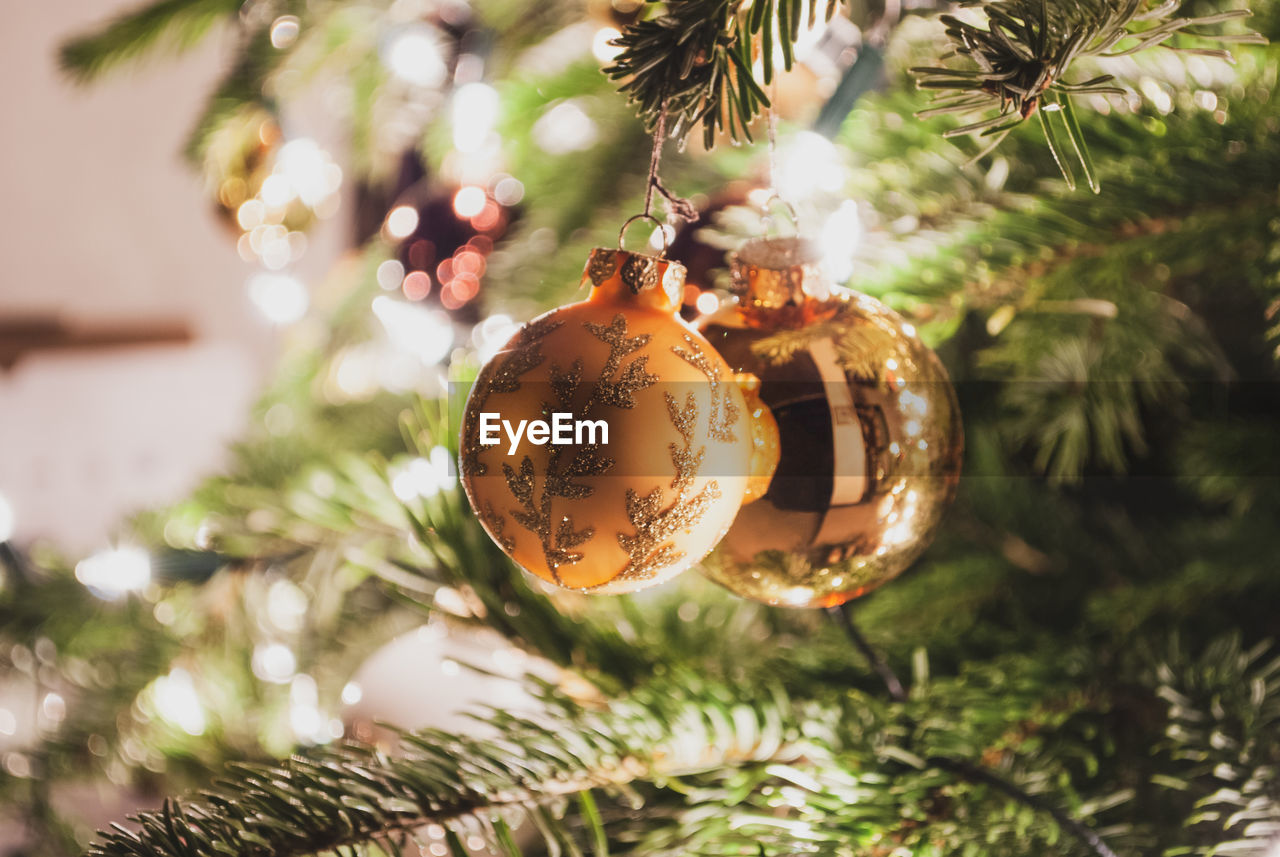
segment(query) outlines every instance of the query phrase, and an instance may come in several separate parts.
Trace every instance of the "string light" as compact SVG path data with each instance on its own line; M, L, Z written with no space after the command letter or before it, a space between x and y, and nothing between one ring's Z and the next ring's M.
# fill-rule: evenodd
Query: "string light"
M277 325L285 325L296 321L304 315L309 305L309 299L306 288L296 277L286 274L259 272L251 276L247 286L250 299L268 320Z
M446 447L438 446L432 449L427 458L414 458L392 479L392 488L398 499L406 502L418 497L427 498L456 485L457 478L452 472L452 459Z
M497 313L488 317L474 328L472 335L480 360L487 363L515 334L520 327L508 315Z
M255 646L251 662L252 672L261 680L277 684L289 683L296 671L296 657L291 649L282 643L272 642Z
M844 185L845 170L835 146L830 140L812 131L802 131L789 140L779 153L779 162L776 183L783 196L790 200L803 200L811 197L820 191L835 191Z
M448 72L442 53L440 40L435 29L421 23L402 27L390 39L385 47L384 61L394 76L406 82L421 87L436 87L443 83Z
M600 63L610 63L621 53L622 48L610 43L622 35L618 29L611 27L603 27L596 32L592 41L592 53Z
M322 717L318 707L318 689L315 681L310 675L300 674L293 678L290 687L290 725L296 737L317 743L325 742L329 737L327 725Z
M482 82L471 82L458 87L452 98L452 118L454 146L459 152L469 153L480 149L488 140L498 119L500 103L497 91L491 86Z
M293 633L302 630L308 606L306 594L294 583L286 579L282 579L274 581L268 590L266 602L268 619L274 628L285 633Z
M469 218L477 216L484 210L487 199L487 195L482 188L473 185L460 188L455 195L453 202L453 207L457 216L461 218Z
M279 151L273 170L273 176L283 179L289 198L297 197L306 205L322 213L322 204L335 195L341 184L342 170L314 139L298 138L284 144Z
M389 259L381 262L376 270L376 279L379 285L383 290L392 291L399 288L405 276L405 269L403 264L395 259Z
M568 99L553 105L534 123L531 132L534 142L548 154L560 155L588 149L596 142L599 136L598 127L576 99Z
M297 39L300 28L300 20L294 15L284 15L275 19L270 28L270 39L272 46L278 49L283 49L292 45Z
M450 352L454 339L453 327L447 315L442 312L402 301L383 295L373 299L372 306L373 312L383 325L393 344L402 350L419 358L424 364L431 365L439 363Z
M862 224L857 204L852 201L845 201L828 218L823 227L819 241L823 264L829 276L836 282L842 283L852 276L854 268L854 258L862 238Z
M174 668L169 674L156 679L153 685L153 697L157 712L163 719L177 726L190 735L199 736L203 734L207 726L204 710L190 674L183 668Z
M75 577L95 595L105 600L115 600L129 592L144 589L151 580L151 565L149 555L140 547L125 546L101 551L77 563Z
M393 208L386 217L386 229L389 236L395 239L403 239L409 236L417 229L419 222L419 215L414 207L407 205L403 205Z
M696 301L695 306L698 312L702 314L709 314L714 312L719 308L720 302L719 298L714 292L708 291L699 295Z

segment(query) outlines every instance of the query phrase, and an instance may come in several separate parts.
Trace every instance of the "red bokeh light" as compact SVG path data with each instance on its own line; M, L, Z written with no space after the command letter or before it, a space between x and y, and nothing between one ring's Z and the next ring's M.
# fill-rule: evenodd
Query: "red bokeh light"
M495 202L489 199L486 203L482 211L470 219L471 223L474 228L481 231L486 231L494 229L500 224L501 218L501 207Z
M481 254L473 250L461 249L453 256L453 271L457 274L467 274L478 277L483 275L486 265L484 258Z
M406 276L402 284L402 289L406 297L412 300L421 300L427 297L432 287L432 281L430 275L423 271L413 271Z

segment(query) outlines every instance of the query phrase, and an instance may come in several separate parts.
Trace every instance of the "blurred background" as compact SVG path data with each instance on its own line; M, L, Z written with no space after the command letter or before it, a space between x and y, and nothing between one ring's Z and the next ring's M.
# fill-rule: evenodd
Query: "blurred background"
M58 47L76 28L129 10L129 3L79 2L57 9L33 6L15 10L3 37L5 72L25 82L6 99L15 132L3 136L4 180L13 201L3 243L11 268L0 282L0 408L6 416L0 423L0 492L22 513L14 525L19 539L49 538L77 552L99 546L117 533L120 522L133 511L176 500L203 476L225 463L225 446L244 430L248 411L278 351L278 330L255 307L246 288L249 273L211 208L201 175L180 157L183 143L202 108L202 96L216 83L234 39L224 30L179 59L140 66L90 89L75 88L58 66ZM313 250L298 266L303 276L322 275L349 239L350 227L331 219L312 234ZM318 133L337 131L318 109L304 124Z
M1280 56L1254 34L1280 35L1280 6L1260 1L1249 19L1235 0L1145 5L1115 26L1132 41L1175 14L1202 18L1163 48L1082 58L1009 113L1010 91L989 81L937 110L912 68L959 65L938 2L855 0L796 21L794 57L756 44L748 58L757 77L772 62L775 134L758 115L746 135L682 127L664 149L661 179L699 214L629 238L669 252L690 270L680 314L693 321L733 304L725 254L747 238L788 228L772 195L783 197L832 278L891 306L947 364L964 414L966 478L936 540L907 573L856 603L860 623L914 690L892 704L825 611L776 608L731 595L692 570L667 587L616 599L553 590L518 572L479 527L458 484L448 398L532 316L577 298L584 261L643 206L652 137L608 73L622 32L651 13L635 0L222 0L71 0L13 6L0 36L7 133L0 135L4 276L0 278L0 855L77 855L104 825L214 780L230 761L266 762L355 740L393 749L388 723L488 735L494 728L460 713L658 698L677 727L653 740L701 759L755 746L781 692L799 700L778 730L830 743L788 769L710 764L674 786L650 769L632 792L601 791L604 838L620 853L678 853L694 836L764 854L793 855L797 840L834 854L1086 854L1041 814L1016 811L1001 791L950 781L912 762L926 745L976 758L1097 827L1123 854L1280 854L1280 755L1274 519L1280 508L1276 346L1280 291ZM507 853L490 828L428 826L416 853ZM543 820L586 851L594 822L556 797ZM532 853L560 853L526 825L517 838ZM1059 48L1079 19L1053 17Z

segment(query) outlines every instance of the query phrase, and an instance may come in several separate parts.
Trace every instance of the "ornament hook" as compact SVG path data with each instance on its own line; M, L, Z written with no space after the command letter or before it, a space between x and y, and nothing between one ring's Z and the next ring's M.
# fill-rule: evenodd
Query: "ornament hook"
M662 236L662 246L658 254L659 258L665 258L669 247L669 243L665 225L656 217L646 212L634 215L626 220L620 229L618 237L618 250L625 250L624 241L626 232L633 223L639 220L648 220L657 226L658 233Z
M771 190L770 194L760 204L762 215L761 219L766 237L771 226L776 223L772 212L776 204L781 204L790 218L794 234L798 236L800 232L799 225L799 215L795 206L784 198L775 190Z

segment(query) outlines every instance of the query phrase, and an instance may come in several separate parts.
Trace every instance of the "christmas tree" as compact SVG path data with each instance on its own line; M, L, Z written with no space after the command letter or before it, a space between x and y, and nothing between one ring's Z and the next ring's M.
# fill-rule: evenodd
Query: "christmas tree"
M1280 849L1280 653L1271 641L1280 594L1273 529L1280 510L1275 313L1280 305L1280 53L1280 9L1221 0L979 0L965 3L778 0L636 2L159 0L65 43L61 64L80 83L230 29L236 51L185 151L259 276L253 296L288 331L286 352L229 469L183 502L132 522L134 545L75 561L47 546L0 543L0 660L8 680L44 700L26 742L4 747L0 786L29 854L164 855L436 854L1276 855ZM780 196L834 278L893 307L940 355L954 383L965 431L964 476L935 541L903 575L829 610L769 606L734 596L692 571L639 594L603 597L546 586L520 571L480 525L457 479L459 389L527 318L572 299L589 248L615 246L619 225L639 211L664 217L652 240L689 268L683 313L703 316L732 301L725 253L759 230ZM468 713L421 727L361 705L360 668L376 651L419 638L397 678L405 695ZM304 285L287 275L314 220L335 215L352 223L352 249L326 282ZM142 814L98 835L60 797L83 783L136 793ZM319 91L342 125L348 150L340 160L290 131L290 105ZM19 731L13 713L0 709L0 736Z

